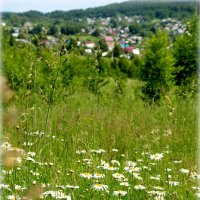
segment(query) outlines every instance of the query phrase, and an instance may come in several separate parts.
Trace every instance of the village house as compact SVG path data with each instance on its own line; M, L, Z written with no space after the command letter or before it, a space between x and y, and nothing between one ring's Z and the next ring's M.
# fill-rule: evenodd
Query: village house
M86 54L92 54L92 50L90 49L86 49L84 50Z
M129 54L139 55L138 56L140 55L140 50L139 49L134 47L135 46L124 45L126 46L122 46L123 51L125 52L123 53Z
M105 35L103 36L106 43L109 51L112 51L114 47L115 43L112 36L107 36Z
M12 30L12 36L17 38L19 35L19 30L21 30L17 27L13 27Z
M89 41L88 40L85 44L85 47L89 49L93 49L95 46L95 42Z

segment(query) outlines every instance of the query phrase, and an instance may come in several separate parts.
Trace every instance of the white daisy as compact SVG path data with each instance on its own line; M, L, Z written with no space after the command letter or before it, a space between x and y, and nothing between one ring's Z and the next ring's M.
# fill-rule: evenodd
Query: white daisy
M146 189L146 187L142 185L137 185L133 187L137 190L142 190Z
M127 191L117 190L118 191L114 191L113 194L115 196L123 196L127 195Z
M60 199L71 200L71 196L69 195L65 195L63 192L59 191L46 191L48 192L44 192L42 195L42 196L47 197L49 195L54 198L56 199Z
M130 186L128 182L120 182L120 185L123 186L129 187Z
M160 160L163 158L163 153L158 153L150 155L150 159L153 160L159 161Z
M181 172L185 174L189 174L189 170L187 169L181 168L180 171Z
M99 173L95 173L93 177L97 179L102 178L106 177L105 176L104 174Z
M115 173L111 175L116 179L124 179L125 178L123 174L118 173Z
M98 191L103 190L107 190L108 188L108 186L103 184L97 183L98 184L94 184L92 187L96 190L100 190Z
M89 179L93 178L92 174L91 174L87 172L83 173L82 173L79 175L83 178L85 178Z

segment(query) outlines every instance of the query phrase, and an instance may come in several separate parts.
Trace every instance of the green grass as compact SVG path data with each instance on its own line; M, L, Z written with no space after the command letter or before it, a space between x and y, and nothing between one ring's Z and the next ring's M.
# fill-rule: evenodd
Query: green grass
M74 199L131 199L156 199L159 195L165 199L196 199L196 192L194 188L196 184L195 174L197 170L196 154L197 144L196 98L192 97L184 98L175 96L164 99L160 105L150 105L137 98L131 86L124 96L114 96L98 97L85 90L78 91L62 100L57 100L51 107L46 125L46 118L48 107L43 101L40 96L32 95L22 97L16 95L14 101L20 113L18 127L4 127L4 141L23 150L21 164L12 168L2 165L3 183L8 187L2 190L2 198L7 199L9 194L22 197L27 195L27 191L34 190L34 185L41 186L44 191L60 191ZM120 189L128 193L124 196L116 196L112 194ZM117 179L112 176L116 173L123 174L124 179ZM151 155L157 154L162 155L159 160L151 159ZM93 176L89 179L80 176L87 172ZM144 190L134 189L136 185L144 185ZM95 173L103 174L103 178L94 178ZM55 199L50 195L44 194L44 199ZM96 183L102 184L107 186L98 185L100 190L93 188ZM121 186L120 182L125 182L130 186ZM136 166L132 165L126 161L136 162ZM128 82L130 86L135 83ZM29 152L35 152L34 156ZM79 187L73 188L68 185ZM16 184L21 187L16 188Z

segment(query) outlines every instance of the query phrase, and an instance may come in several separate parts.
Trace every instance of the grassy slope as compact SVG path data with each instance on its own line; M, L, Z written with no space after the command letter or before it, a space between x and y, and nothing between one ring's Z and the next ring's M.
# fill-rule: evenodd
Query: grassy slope
M153 190L153 186L162 186L167 193L168 198L174 197L180 199L194 199L194 191L192 188L195 184L188 175L184 175L179 171L182 167L196 172L196 135L196 102L194 98L177 98L165 99L161 105L149 105L135 97L133 88L129 88L125 97L98 98L88 92L83 90L52 106L50 112L46 131L44 130L46 121L47 107L39 98L34 99L33 94L23 99L17 98L16 102L17 106L21 112L21 117L19 125L19 129L8 128L5 133L9 133L8 141L18 147L22 148L27 152L36 152L35 160L44 164L41 166L33 162L24 160L20 170L13 170L16 171L4 179L12 188L15 184L27 186L31 185L34 180L39 184L43 183L51 185L45 189L55 189L55 185L65 185L68 183L81 187L73 192L67 188L63 190L65 193L70 194L76 199L110 199L115 198L112 194L114 190L121 189L128 190L118 185L120 184L112 178L113 171L108 171L98 168L102 160L108 162L114 159L122 163L117 172L124 173L132 187L128 191L128 198L140 199L147 198L152 199L146 192ZM88 172L93 173L97 172L106 174L106 177L98 182L108 185L110 191L109 195L103 192L100 194L90 187L96 182L93 180L86 180L80 177L80 173ZM133 179L123 168L126 164L127 159L138 163L141 169L140 174L143 180ZM166 167L171 169L172 180L180 182L180 186L173 187L166 183ZM161 161L154 161L150 159L150 154L163 153L164 157ZM138 191L133 189L134 186L139 184L145 185L146 191ZM26 135L36 131L45 131L45 135L39 136ZM104 149L106 153L90 153L91 149ZM152 181L149 176L156 176L161 175L160 181ZM38 177L31 175L30 170L36 171L40 174ZM80 155L75 152L78 150L86 150L86 153ZM32 142L33 146L23 146L24 142ZM145 166L151 168L150 172L141 168ZM173 162L179 160L183 161L179 165ZM15 195L22 192L14 190ZM87 158L91 161L82 160ZM118 152L112 150L117 148ZM155 162L155 166L150 164ZM29 172L29 177L25 176ZM47 164L50 162L53 166Z

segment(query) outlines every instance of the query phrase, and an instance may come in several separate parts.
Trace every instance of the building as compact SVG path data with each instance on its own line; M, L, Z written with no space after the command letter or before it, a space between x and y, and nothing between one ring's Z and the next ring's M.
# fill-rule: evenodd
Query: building
M93 49L95 46L95 42L89 41L85 43L86 48L91 49Z
M114 47L115 43L112 36L107 36L105 35L103 36L106 43L109 51L112 51Z

